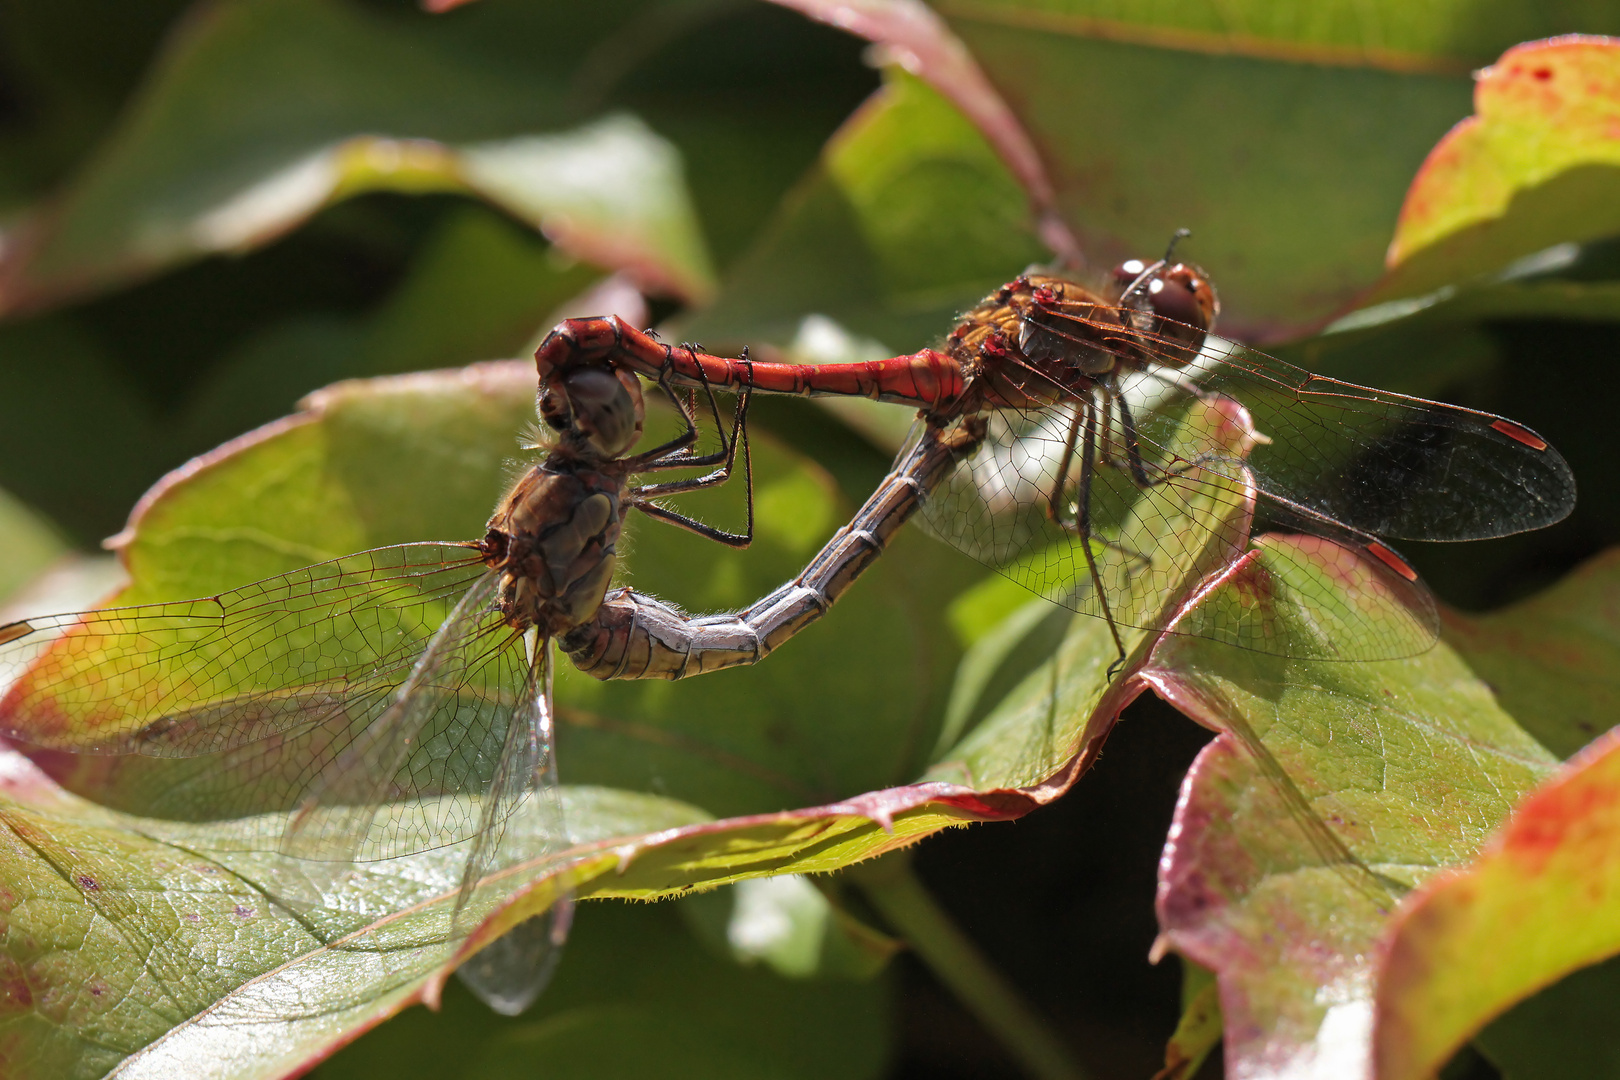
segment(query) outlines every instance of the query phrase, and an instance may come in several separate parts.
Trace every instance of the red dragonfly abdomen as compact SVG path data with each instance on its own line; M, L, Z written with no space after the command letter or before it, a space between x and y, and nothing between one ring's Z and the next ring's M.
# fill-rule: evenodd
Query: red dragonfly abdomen
M795 364L722 358L697 351L694 347L666 345L615 316L566 320L550 333L535 354L541 382L556 365L578 363L578 357L609 356L612 362L655 380L667 373L675 384L732 390L746 388L785 394L855 396L931 410L953 410L968 389L961 362L932 349L881 360L842 364Z

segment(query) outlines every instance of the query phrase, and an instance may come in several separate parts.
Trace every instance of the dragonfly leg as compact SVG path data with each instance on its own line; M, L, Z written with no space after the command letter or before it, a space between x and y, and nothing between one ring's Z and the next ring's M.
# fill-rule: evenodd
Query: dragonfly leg
M700 535L734 547L747 547L752 541L754 530L754 508L752 488L751 453L745 420L752 392L746 390L740 394L731 432L727 441L721 468L700 477L638 486L626 492L624 503L652 517L672 523ZM659 497L711 487L724 482L730 477L739 443L743 451L745 480L746 530L742 533L734 533L713 527L657 504L653 500ZM675 459L684 465L692 465L692 459Z
M665 443L627 459L627 467L631 472L646 471L657 468L673 468L714 464L711 460L694 458L690 453L690 447L697 442L699 434L693 415L682 402L667 380L667 365L655 381L661 391L672 403L681 417L684 425L683 432Z
M1146 489L1166 483L1218 462L1233 463L1230 456L1211 451L1202 452L1189 459L1180 460L1168 467L1154 467L1161 475L1156 479L1150 476L1141 454L1139 441L1133 417L1123 396L1114 395L1119 407L1127 455L1127 468L1134 482L1139 488ZM1221 475L1230 477L1230 472L1215 470Z
M656 381L660 389L671 401L683 417L687 430L668 443L626 460L629 472L641 472L665 469L701 467L729 462L735 449L735 424L731 443L711 455L694 455L689 452L690 447L699 437L693 413L681 401L669 380L673 367L673 349L665 345L669 355ZM718 431L724 428L716 395L701 365L696 365ZM739 395L738 414L746 414L745 393ZM695 359L694 346L686 345L685 350ZM746 349L742 362L747 362Z
M753 536L753 522L752 503L750 498L748 527L746 533L733 533L711 526L652 502L627 498L626 505L634 507L650 517L670 523L704 537L732 547L744 548L751 544Z
M632 462L640 467L631 471L652 471L664 469L689 468L705 464L719 464L720 468L701 477L643 485L630 489L630 495L652 498L710 487L725 482L731 475L739 442L743 450L748 502L752 504L751 455L746 426L746 417L752 391L745 391L740 394L730 433L724 440L724 450L710 458L697 458L685 456L676 456L662 462Z
M1111 610L1091 542L1090 493L1092 481L1095 473L1097 424L1095 399L1088 399L1083 406L1083 426L1077 508L1074 530L1079 537L1099 607L1118 651L1118 655L1107 671L1111 679L1126 658L1126 650Z
M1053 522L1066 529L1072 528L1063 520L1062 505L1062 495L1067 486L1067 480L1082 422L1082 416L1089 411L1089 405L1076 404L1073 411L1058 466L1054 471L1054 479L1047 500L1047 515Z
M1093 398L1093 404L1077 406L1072 417L1059 466L1055 471L1055 480L1047 500L1047 513L1050 520L1066 531L1080 533L1078 521L1064 520L1062 496L1082 423L1082 417L1097 407ZM1089 534L1084 537L1087 543L1096 542L1125 556L1129 559L1145 566L1152 564L1149 557L1116 541ZM1115 465L1097 453L1092 455L1095 465ZM1109 416L1104 403L1104 439L1109 428ZM1075 505L1074 513L1078 518L1081 502L1088 501L1083 496Z

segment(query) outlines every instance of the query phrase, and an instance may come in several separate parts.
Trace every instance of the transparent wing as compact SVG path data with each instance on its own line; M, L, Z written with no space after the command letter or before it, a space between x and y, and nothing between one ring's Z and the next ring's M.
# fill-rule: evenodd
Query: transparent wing
M1198 382L1205 391L1233 395L1250 409L1258 429L1272 440L1250 459L1260 488L1362 532L1398 539L1456 541L1503 536L1551 525L1569 514L1576 500L1573 474L1560 454L1529 429L1492 414L1371 389L1313 374L1251 349L1223 342Z
M86 753L181 757L218 752L352 711L359 704L387 694L402 681L450 611L484 570L475 548L453 544L411 544L360 552L203 599L34 618L0 627L0 735L36 746Z
M228 772L244 775L254 771L242 766L251 754L258 776L245 784L288 803L294 814L281 841L281 851L296 858L336 862L388 859L472 840L475 851L511 805L499 796L510 745L523 718L526 675L518 633L505 624L495 604L500 577L487 571L465 594L433 636L397 687L336 723L328 719L292 741L292 754L281 744L265 755L254 745L224 755Z
M1139 415L1167 414L1173 427L1194 395L1231 397L1246 406L1268 444L1257 447L1247 462L1259 491L1361 533L1401 539L1456 541L1497 537L1543 527L1563 519L1575 505L1575 479L1563 457L1530 429L1494 414L1365 387L1316 374L1241 345L1214 338L1197 355L1171 336L1120 331L1134 316L1121 309L1094 305L1050 312L1074 339L1119 355L1133 371L1122 383L1125 399L1135 401ZM1063 395L1084 395L1083 380L1045 364L1039 374Z
M463 546L426 543L358 553L203 600L49 617L11 624L11 638L0 650L13 681L0 706L7 736L74 754L35 753L72 787L148 818L209 825L195 837L216 850L278 850L298 858L338 863L408 855L469 840L488 825L487 791L497 782L514 718L529 678L520 640L495 607L498 578Z
M551 642L529 636L531 654L520 706L510 725L494 779L483 804L481 821L464 872L454 920L464 929L481 884L492 869L539 857L566 845L554 751ZM458 976L491 1008L504 1015L519 1015L537 998L551 979L571 922L572 901L565 896L543 914L524 921L488 945L458 969Z
M923 501L924 528L1044 597L1089 615L1109 614L1118 625L1144 629L1169 628L1261 651L1308 658L1375 659L1412 655L1432 646L1439 626L1432 600L1395 555L1373 538L1262 489L1246 458L1257 445L1246 412L1230 399L1182 393L1174 407L1138 412L1102 394L1028 412L1004 409L992 415L985 443ZM1227 573L1247 600L1233 606L1216 600L1182 614L1184 603L1217 573ZM1265 543L1263 560L1250 540L1261 528L1310 534L1310 543ZM1085 430L1089 401L1093 426L1088 491ZM1086 507L1087 531L1080 527L1082 501Z

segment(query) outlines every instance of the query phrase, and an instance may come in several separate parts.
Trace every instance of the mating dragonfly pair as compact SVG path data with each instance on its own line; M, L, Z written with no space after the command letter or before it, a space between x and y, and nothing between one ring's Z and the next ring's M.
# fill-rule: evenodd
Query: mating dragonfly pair
M1435 643L1439 622L1431 595L1383 538L1462 540L1505 535L1557 522L1573 508L1574 481L1563 458L1530 429L1493 415L1326 379L1240 346L1209 340L1219 303L1201 270L1166 259L1122 264L1101 294L1059 276L1028 274L1002 287L965 315L942 348L858 365L798 365L725 359L666 344L613 318L566 321L537 350L540 418L557 434L548 454L500 502L482 541L406 545L363 552L201 600L38 618L0 626L0 736L54 750L183 759L142 808L151 816L238 822L234 844L342 866L463 844L457 917L491 869L563 841L552 744L551 641L596 678L675 678L755 662L824 613L915 512L929 530L1053 601L1106 620L1121 664L1129 628L1194 634L1250 649L1307 659L1372 660L1414 655ZM630 589L610 590L622 517L629 508L741 547L751 532L733 535L680 515L656 500L726 481L745 447L748 398L752 392L860 395L919 409L917 428L878 490L796 579L740 613L695 618ZM566 908L499 941L462 970L488 1001L515 1012L536 993L566 924ZM638 374L653 382L679 409L686 430L672 442L635 454L644 408ZM683 403L675 387L704 391L717 430L725 432L714 390L738 391L737 407L719 453L696 455L695 398ZM703 476L633 487L636 473L707 468ZM1242 603L1215 603L1219 582L1238 584Z

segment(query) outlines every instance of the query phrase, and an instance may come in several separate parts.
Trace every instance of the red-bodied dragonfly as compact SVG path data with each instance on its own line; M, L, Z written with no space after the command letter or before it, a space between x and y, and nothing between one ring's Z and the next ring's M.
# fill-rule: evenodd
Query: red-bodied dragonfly
M1249 348L1210 337L1220 305L1207 275L1167 253L1161 261L1123 263L1101 293L1059 275L1029 272L1002 286L964 316L939 349L846 366L734 361L666 344L613 318L569 320L553 331L536 353L540 371L600 356L649 375L663 373L679 382L802 395L855 395L917 407L922 431L981 418L987 430L977 449L923 497L921 518L929 531L1052 600L1106 620L1121 662L1127 651L1121 627L1185 632L1279 655L1338 660L1392 659L1423 652L1438 638L1438 617L1431 594L1383 538L1451 541L1498 537L1545 526L1566 517L1576 499L1573 476L1559 453L1531 429L1493 414L1365 387L1313 373ZM1222 569L1242 599L1189 614L1187 599Z
M667 383L660 384L685 421L685 431L664 445L629 455L642 433L645 403L637 376L608 363L583 361L549 369L538 390L539 417L556 433L547 454L510 487L479 541L407 544L364 551L202 599L33 618L0 625L0 736L46 750L167 760L158 768L130 770L120 800L151 819L211 823L206 839L214 849L265 850L339 867L458 846L464 848L452 929L490 869L562 846L565 839L553 752L551 640L593 620L612 579L623 514L632 508L733 546L747 546L752 532L752 500L746 533L729 533L685 517L654 500L724 482L742 441L745 473L747 392L740 394L728 437L713 396L709 400L722 448L699 455L694 414ZM568 922L565 905L497 940L462 967L463 977L500 1012L521 1012L544 985ZM632 475L674 469L711 469L705 475L632 486Z

